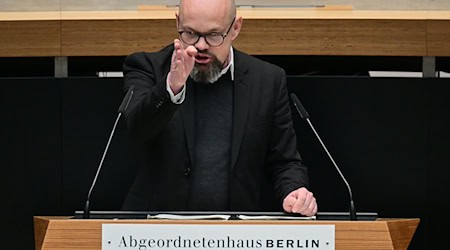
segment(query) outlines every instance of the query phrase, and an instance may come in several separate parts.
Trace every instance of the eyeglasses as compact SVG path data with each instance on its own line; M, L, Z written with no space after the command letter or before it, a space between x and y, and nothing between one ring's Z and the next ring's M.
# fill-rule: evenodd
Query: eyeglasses
M224 34L221 34L216 32L206 33L202 33L190 31L186 31L184 30L178 31L181 40L185 43L189 45L193 45L197 43L200 39L203 36L205 40L208 45L214 47L220 46L224 41L224 40L228 34L232 27L236 18L237 17L234 17L231 24L228 29Z

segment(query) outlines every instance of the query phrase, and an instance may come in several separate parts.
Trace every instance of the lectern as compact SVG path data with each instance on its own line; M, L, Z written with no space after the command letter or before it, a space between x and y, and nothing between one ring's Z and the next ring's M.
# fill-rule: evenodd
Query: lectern
M110 219L73 219L73 217L50 217L36 216L34 219L35 241L36 249L101 249L102 243L102 224L147 224L214 225L257 225L334 225L335 229L335 249L407 249L410 242L419 223L419 219L384 219L380 218L374 221L349 221L315 220L167 220L125 219L118 220Z

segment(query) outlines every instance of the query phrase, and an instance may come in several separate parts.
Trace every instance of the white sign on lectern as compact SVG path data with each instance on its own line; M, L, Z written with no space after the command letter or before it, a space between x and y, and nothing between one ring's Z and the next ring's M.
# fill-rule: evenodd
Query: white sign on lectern
M335 225L271 225L263 224L261 225L223 224L120 224L102 224L102 250L144 250L157 249L174 250L178 249L189 250L237 249L243 250L266 249L274 250L279 249L309 249L328 250L335 249Z

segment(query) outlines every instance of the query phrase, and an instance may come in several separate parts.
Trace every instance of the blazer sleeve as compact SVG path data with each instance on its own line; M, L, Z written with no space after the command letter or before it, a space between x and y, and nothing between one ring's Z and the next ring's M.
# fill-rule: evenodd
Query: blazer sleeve
M147 142L160 133L166 126L179 106L171 101L169 94L166 89L166 81L168 68L165 70L164 64L167 60L165 54L171 54L167 52L163 55L155 53L148 53L141 52L132 54L125 59L123 67L124 77L124 84L125 92L130 86L135 85L134 94L125 115L126 124L132 136L142 142Z
M306 166L302 162L300 155L297 150L297 140L293 125L292 115L290 107L286 82L286 75L283 69L280 69L278 91L275 95L275 102L273 123L270 138L270 146L268 156L268 165L270 169L275 192L281 203L286 196L291 192L301 187L308 187L308 175Z

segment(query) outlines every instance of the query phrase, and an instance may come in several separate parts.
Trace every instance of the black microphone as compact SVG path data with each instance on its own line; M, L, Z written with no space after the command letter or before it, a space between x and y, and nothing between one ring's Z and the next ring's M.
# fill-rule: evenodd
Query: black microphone
M116 119L105 149L104 151L100 162L95 176L88 193L85 206L83 215L83 219L89 219L90 217L90 197L94 187L97 181L98 176L102 167L105 157L107 153L118 122L119 121L122 114L126 111L134 93L134 85L132 85L128 90L118 110L118 115Z
M350 201L350 220L355 221L357 220L356 211L354 204L352 192L351 188L349 184L331 155L325 145L316 131L309 118L310 117L308 113L301 103L300 101L294 93L291 93L291 98L297 111L301 117L301 118L306 120L315 134L322 146L325 151L332 162L335 168L338 172L347 187L349 195Z

